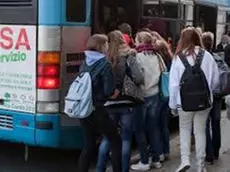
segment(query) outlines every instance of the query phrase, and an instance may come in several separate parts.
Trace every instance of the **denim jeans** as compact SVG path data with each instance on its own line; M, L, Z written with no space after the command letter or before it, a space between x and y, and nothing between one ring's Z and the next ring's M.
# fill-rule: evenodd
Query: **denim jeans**
M149 156L147 148L148 144L147 143L147 136L148 136L152 150L152 158L153 162L157 162L159 161L160 151L160 138L159 133L160 135L159 126L159 113L155 113L157 112L157 107L159 100L159 95L156 95L151 97L147 97L144 104L137 107L137 109L134 120L134 130L135 136L139 151L140 151L141 162L144 164L148 164L148 160Z
M168 99L164 100L160 100L158 107L159 108L160 120L160 135L161 145L161 149L160 153L165 155L170 153L170 135L169 131L168 120L170 112L170 108L168 106Z
M114 108L108 109L108 111L111 117L114 121L117 126L120 125L121 127L122 150L122 157L121 161L122 165L122 172L128 172L129 170L129 166L131 147L132 136L133 112L133 108L128 107L125 107L121 108ZM111 144L107 138L108 137L104 137L100 145L97 166L96 171L99 172L105 172L109 156L109 153L111 148Z
M221 115L221 99L214 99L213 106L209 115L209 117L207 121L206 134L207 143L206 148L206 155L207 159L212 160L213 160L213 156L214 156L218 158L219 156L219 150L221 146L221 129L220 125Z
M100 108L96 108L96 111L95 111L87 118L80 120L84 133L84 147L78 160L77 172L89 172L90 162L92 160L94 151L96 151L96 138L98 134L105 135L111 143L111 147L112 157L111 155L113 170L115 172L121 172L121 141L120 136L114 123L109 117L107 112L106 111L103 107Z

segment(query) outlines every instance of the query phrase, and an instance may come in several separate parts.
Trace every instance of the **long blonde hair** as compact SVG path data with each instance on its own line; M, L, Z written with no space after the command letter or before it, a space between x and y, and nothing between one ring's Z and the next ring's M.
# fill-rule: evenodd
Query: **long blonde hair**
M124 52L129 50L130 49L128 45L125 42L122 32L118 30L117 30L110 32L108 35L109 43L108 56L111 62L113 67L115 67L119 61L119 59L118 59Z

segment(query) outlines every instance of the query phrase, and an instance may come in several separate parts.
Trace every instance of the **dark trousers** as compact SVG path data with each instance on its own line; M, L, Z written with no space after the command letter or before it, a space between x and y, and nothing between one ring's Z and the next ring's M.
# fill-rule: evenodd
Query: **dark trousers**
M213 160L213 156L217 158L219 157L219 150L221 146L221 129L220 125L221 115L221 99L214 99L213 107L210 113L209 117L207 121L206 134L207 139L206 152L206 156L208 159Z
M83 128L84 134L84 147L78 161L78 165L77 172L88 172L90 165L90 163L93 158L94 153L96 149L96 136L99 134L105 136L106 136L111 144L111 150L112 154L111 157L113 169L113 172L121 172L121 140L116 126L112 120L108 115L105 109L103 107L101 108L97 108L96 111L91 114L88 118L81 120L81 124Z

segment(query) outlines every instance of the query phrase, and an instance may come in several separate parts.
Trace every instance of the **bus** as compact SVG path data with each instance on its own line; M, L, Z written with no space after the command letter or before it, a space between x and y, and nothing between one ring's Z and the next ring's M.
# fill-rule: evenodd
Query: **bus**
M84 60L84 51L85 45L90 35L94 32L98 32L104 26L112 27L112 24L107 24L106 21L111 21L112 14L111 9L103 7L104 13L100 14L102 10L103 3L110 7L119 2L126 4L126 10L119 9L121 14L131 10L136 14L135 8L130 9L128 4L138 7L138 2L135 6L133 0L126 0L125 3L121 0L117 1L113 0L108 1L102 0L0 0L0 140L4 140L32 146L36 146L56 148L73 149L83 148L83 134L78 120L68 118L68 116L63 113L64 99L71 83L77 75L82 60ZM138 19L130 15L130 21L134 22ZM116 17L114 21L118 21Z

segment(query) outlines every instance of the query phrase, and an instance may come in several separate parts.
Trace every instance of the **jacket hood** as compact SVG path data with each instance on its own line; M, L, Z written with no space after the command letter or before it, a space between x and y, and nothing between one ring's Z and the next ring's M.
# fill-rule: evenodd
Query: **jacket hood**
M131 49L129 46L125 45L121 45L120 47L119 54L121 56L127 56L128 55L135 56L137 53L135 49Z
M105 54L100 53L95 51L88 51L88 50L84 52L86 56L86 64L89 66L91 66L99 60L103 58L105 58Z

